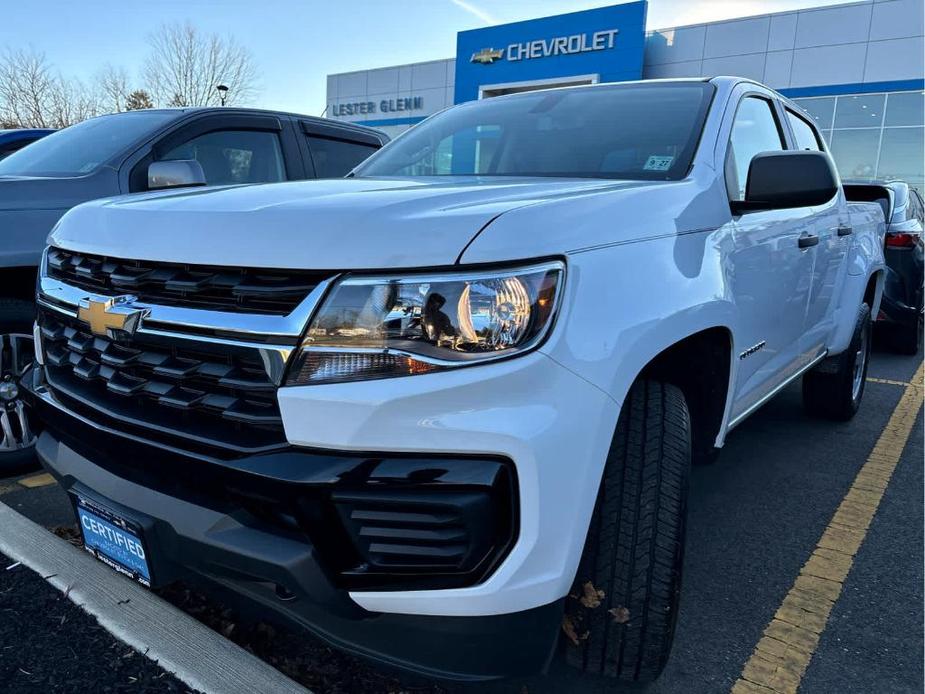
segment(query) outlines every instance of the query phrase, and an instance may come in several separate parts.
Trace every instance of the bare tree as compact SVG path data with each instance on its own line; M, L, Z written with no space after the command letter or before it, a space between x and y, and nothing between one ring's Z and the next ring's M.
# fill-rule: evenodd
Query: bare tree
M77 79L65 79L50 67L43 54L32 51L21 50L15 51L9 50L0 56L0 120L21 127L43 127L62 128L98 114L100 109L98 96Z
M188 23L164 25L149 38L150 52L144 67L144 74L147 85L157 103L175 106L199 106L220 105L220 99L215 86L222 84L229 86L227 104L249 103L257 93L256 71L250 51L232 37L226 38L216 34L204 34Z
M98 74L96 80L99 92L101 105L104 110L111 112L119 112L127 110L126 104L130 91L128 74L124 68L107 63Z
M24 50L7 50L0 58L0 117L3 121L17 124L21 127L50 127L50 106L56 84L56 80L43 54Z
M139 89L133 91L126 97L125 106L125 110L129 111L134 110L138 110L154 108L154 104L150 95L147 91Z

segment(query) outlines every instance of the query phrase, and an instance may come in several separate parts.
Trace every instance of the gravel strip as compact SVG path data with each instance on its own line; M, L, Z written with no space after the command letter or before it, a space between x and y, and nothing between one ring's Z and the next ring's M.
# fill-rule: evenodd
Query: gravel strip
M80 692L185 693L191 690L156 664L118 640L60 592L31 570L0 554L0 691L12 694L27 693Z

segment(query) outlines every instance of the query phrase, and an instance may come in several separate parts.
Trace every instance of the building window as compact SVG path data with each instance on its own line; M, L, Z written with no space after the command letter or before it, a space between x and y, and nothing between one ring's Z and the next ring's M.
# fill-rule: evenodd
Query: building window
M884 93L874 95L864 95L842 96L838 98L835 111L834 128L881 127L883 119L885 97Z
M842 177L850 179L870 179L876 177L880 133L879 129L856 129L854 130L835 130L832 135L831 148L836 165Z
M831 129L835 104L835 97L824 97L822 98L816 98L796 99L795 102L801 106L807 115L812 118L820 130L826 131Z
M886 126L923 126L925 122L925 93L919 92L907 92L905 93L891 93L889 97L884 124Z
M924 127L897 127L884 129L881 145L877 177L888 179L898 179L906 181L922 191L923 165L923 147L925 143L923 139Z
M904 180L921 192L925 189L925 159L922 154L925 129L925 94L921 91L897 92L794 99L822 131L843 178L865 179Z

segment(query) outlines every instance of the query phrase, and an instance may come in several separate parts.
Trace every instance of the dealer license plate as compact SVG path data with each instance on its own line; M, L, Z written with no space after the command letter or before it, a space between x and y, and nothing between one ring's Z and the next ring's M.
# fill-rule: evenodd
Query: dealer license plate
M137 523L122 517L97 503L78 494L75 498L76 508L86 550L108 566L148 587L151 585L151 575L141 529Z

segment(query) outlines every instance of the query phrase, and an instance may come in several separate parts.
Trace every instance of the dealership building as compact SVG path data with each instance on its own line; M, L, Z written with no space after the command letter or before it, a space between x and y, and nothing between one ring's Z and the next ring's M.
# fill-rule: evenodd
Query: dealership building
M925 36L922 0L870 0L686 26L646 30L646 1L627 3L457 33L456 57L331 75L327 79L327 117L378 127L393 136L448 106L475 99L550 87L657 78L738 75L759 81L796 100L816 121L826 137L843 178L902 178L923 189L923 107L925 87Z

